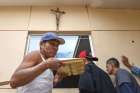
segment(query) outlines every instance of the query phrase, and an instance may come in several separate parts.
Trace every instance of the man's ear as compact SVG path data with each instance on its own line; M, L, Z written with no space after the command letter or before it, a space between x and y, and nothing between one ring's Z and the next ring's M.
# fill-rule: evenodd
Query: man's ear
M43 43L39 46L42 48L46 47L45 46L45 44Z

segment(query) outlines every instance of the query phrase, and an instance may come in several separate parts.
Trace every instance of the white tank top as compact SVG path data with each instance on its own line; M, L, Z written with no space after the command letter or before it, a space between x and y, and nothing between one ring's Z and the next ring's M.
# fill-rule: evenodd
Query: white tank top
M52 69L48 69L46 70L41 74L37 77L31 82L21 87L20 87L17 89L18 93L52 93L53 86L53 82L54 76L52 71L50 70ZM45 60L42 55L43 54L40 54L43 61L44 63L45 61Z

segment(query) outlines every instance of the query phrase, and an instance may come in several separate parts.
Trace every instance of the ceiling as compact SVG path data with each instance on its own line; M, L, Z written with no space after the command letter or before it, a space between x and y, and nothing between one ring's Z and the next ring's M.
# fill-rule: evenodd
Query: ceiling
M0 6L21 6L30 5L37 6L35 5L41 6L39 5L52 6L58 6L62 5L67 6L73 5L78 6L85 6L87 4L92 7L97 8L118 8L133 9L140 9L140 0L0 0Z

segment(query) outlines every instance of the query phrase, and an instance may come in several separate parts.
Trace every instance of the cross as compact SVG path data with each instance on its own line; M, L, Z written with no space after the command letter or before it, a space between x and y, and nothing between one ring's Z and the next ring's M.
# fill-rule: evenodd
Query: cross
M60 18L62 14L66 14L65 13L64 11L60 11L60 9L58 7L56 10L52 9L50 10L55 14L56 18L56 31L59 31Z

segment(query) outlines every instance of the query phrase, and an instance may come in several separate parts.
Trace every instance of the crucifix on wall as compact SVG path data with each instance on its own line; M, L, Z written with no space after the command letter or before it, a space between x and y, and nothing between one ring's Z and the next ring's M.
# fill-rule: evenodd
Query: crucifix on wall
M64 11L60 11L60 9L58 7L56 10L52 9L50 10L55 14L56 20L56 31L59 31L59 28L61 15L65 14L65 12Z

